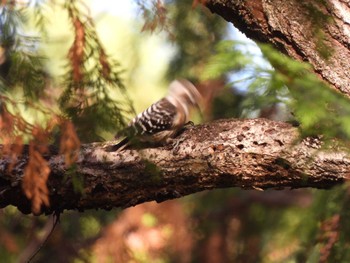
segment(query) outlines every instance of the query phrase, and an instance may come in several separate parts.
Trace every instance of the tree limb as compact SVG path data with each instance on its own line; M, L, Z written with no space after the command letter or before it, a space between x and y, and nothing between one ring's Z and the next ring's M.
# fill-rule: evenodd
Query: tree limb
M347 95L350 96L350 56L350 25L348 19L350 15L350 9L346 1L338 0L316 1L305 1L293 0L289 1L281 0L249 0L245 1L229 0L209 0L205 3L211 11L218 14L233 24L250 38L265 43L271 43L278 49L293 58L303 61L308 61L313 67L315 72L335 88Z
M207 189L237 187L260 190L270 188L276 189L309 187L328 188L343 182L348 178L350 169L350 160L345 152L331 152L320 149L321 141L316 138L308 138L298 142L298 130L290 124L261 119L237 120L233 119L219 121L194 127L185 131L177 139L183 140L175 150L169 146L136 150L127 150L120 152L106 152L104 148L106 144L96 143L83 146L75 168L67 171L62 157L53 149L46 157L52 169L47 183L50 190L50 207L43 207L42 212L48 214L69 209L82 210L95 208L110 209L114 207L124 208L148 201L155 200L159 202L180 197ZM14 205L24 213L30 213L31 205L24 195L21 186L21 180L28 155L22 154L11 173L8 172L9 158L0 159L0 206ZM82 192L74 191L72 180L78 177L82 178L84 186Z

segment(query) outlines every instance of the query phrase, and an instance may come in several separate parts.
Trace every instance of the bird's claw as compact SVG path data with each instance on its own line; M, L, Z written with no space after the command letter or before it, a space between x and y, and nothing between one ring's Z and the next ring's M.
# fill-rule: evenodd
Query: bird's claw
M183 142L184 140L185 142L185 138L181 138L177 139L173 139L172 144L172 152L175 156L178 152L179 150L179 144Z

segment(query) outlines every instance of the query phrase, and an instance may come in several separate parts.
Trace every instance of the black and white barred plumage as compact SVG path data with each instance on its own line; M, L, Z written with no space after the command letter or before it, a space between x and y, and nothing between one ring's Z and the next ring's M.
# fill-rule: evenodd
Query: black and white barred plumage
M177 134L189 120L189 112L191 107L199 107L201 100L201 96L196 87L190 82L186 80L175 80L170 85L168 95L150 106L150 107L136 116L130 123L126 129L119 134L116 135L116 139L122 136L126 137L116 145L112 146L114 151L123 149L133 140L142 143L146 142L151 143L163 143L177 135Z

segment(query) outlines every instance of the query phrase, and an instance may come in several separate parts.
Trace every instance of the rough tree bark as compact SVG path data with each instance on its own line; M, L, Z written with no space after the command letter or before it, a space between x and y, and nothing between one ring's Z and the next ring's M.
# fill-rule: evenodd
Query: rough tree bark
M279 50L298 60L309 62L313 67L315 72L331 85L343 93L349 96L350 90L350 6L348 1L342 0L308 1L288 0L209 0L205 3L211 11L218 14L233 24L250 38L262 42L271 43Z
M170 147L162 147L137 150L127 150L120 152L106 152L103 144L91 144L83 146L76 168L67 175L63 157L53 151L47 156L52 169L48 184L50 192L51 207L43 208L43 212L48 213L70 209L81 210L95 208L129 207L150 200L162 201L209 189L231 187L238 187L261 190L269 188L296 188L305 187L328 188L342 182L349 177L350 160L345 152L334 153L320 150L321 141L316 138L309 138L298 142L298 129L288 124L262 119L251 120L223 120L208 124L197 126L185 131L178 139L184 139L175 150ZM31 205L24 195L21 186L21 179L27 158L23 156L11 173L7 173L8 160L5 158L0 161L0 206L15 205L24 213L30 213ZM84 183L84 190L80 193L73 191L72 176L81 176Z

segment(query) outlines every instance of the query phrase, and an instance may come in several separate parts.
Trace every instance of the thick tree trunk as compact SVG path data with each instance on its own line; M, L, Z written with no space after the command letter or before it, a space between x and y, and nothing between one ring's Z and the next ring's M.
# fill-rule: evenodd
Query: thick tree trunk
M292 1L280 0L246 0L242 1L234 0L209 0L205 3L211 11L220 15L233 24L250 38L262 42L270 43L283 52L296 59L309 62L313 67L315 72L331 85L346 95L350 96L350 9L349 2L344 0L308 1L290 0Z
M223 120L204 125L197 126L185 131L178 139L182 140L177 148L167 147L151 148L139 150L127 150L119 152L106 152L102 144L83 145L76 168L67 171L62 157L53 151L47 156L52 170L48 182L50 193L50 207L43 208L43 212L48 213L70 209L84 210L94 208L109 209L113 207L128 207L150 200L162 201L183 196L207 189L233 187L262 190L268 188L276 189L309 187L328 188L344 181L349 176L350 160L344 152L331 153L320 149L321 142L315 138L310 138L297 142L298 133L297 128L285 123L259 119L251 120ZM21 179L23 175L23 168L27 160L27 156L23 156L9 175L7 171L8 162L7 158L0 160L0 206L15 205L24 213L30 213L31 205L24 195L21 186ZM73 191L73 179L80 177L84 185L82 192Z

